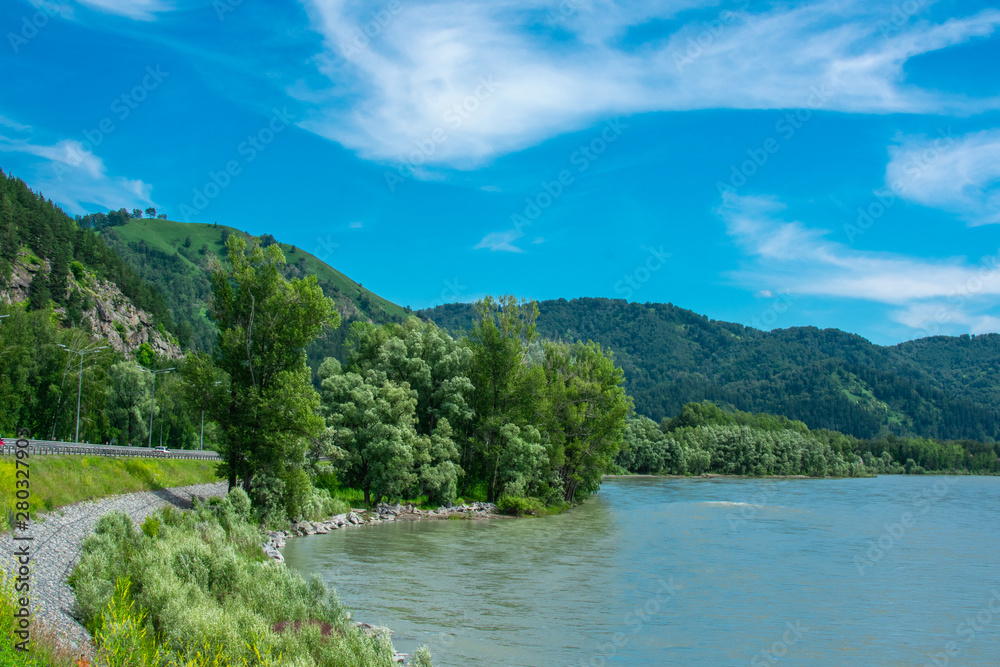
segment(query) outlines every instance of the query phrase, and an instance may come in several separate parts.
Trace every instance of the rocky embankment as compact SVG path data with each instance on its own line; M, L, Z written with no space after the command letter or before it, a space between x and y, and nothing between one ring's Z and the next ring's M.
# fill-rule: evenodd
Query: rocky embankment
M267 533L268 541L263 544L263 549L266 555L280 562L285 561L279 550L284 547L290 537L329 533L334 530L398 521L415 520L446 519L457 517L472 519L511 518L506 515L498 514L496 505L492 503L474 502L473 503L430 510L422 510L410 504L402 505L379 504L375 509L370 511L357 509L316 522L302 521L293 524L289 531L271 531Z

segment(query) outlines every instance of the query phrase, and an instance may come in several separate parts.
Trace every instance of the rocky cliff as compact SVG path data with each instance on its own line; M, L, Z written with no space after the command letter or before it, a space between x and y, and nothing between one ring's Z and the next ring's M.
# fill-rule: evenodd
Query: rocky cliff
M68 293L76 289L81 298L81 317L72 323L64 307L56 307L55 311L65 326L75 325L89 331L96 337L131 358L142 343L148 343L156 353L180 359L182 352L176 341L156 328L152 314L135 307L113 282L98 279L91 271L80 270L78 264L77 272L68 274ZM20 303L28 300L31 282L39 272L48 273L51 269L49 262L22 250L13 268L8 286L0 291L0 301L7 303Z

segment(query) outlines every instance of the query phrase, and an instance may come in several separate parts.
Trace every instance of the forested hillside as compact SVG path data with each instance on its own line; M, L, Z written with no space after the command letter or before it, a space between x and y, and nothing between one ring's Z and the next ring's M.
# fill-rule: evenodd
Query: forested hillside
M177 222L158 218L132 219L120 217L113 221L104 216L101 227L102 238L138 275L163 292L171 313L178 325L177 331L183 346L206 351L215 343L216 328L206 315L211 289L209 275L211 263L216 259L225 260L225 240L232 234L247 236L245 232L221 225ZM405 310L371 292L306 251L278 241L271 235L263 235L262 246L278 243L287 258L284 273L286 278L315 275L325 295L333 299L345 324L355 321L369 321L377 323L400 322L406 314ZM326 356L342 357L343 344L349 327L344 326L328 332L310 345L307 351L311 367L315 370Z
M891 434L990 441L1000 438L1000 412L997 408L1000 386L997 363L1000 358L1000 335L937 337L889 347L874 345L859 336L832 329L802 327L765 332L737 324L713 320L670 304L630 303L620 300L588 298L539 302L538 332L549 338L594 340L610 348L625 372L627 389L634 398L637 412L656 420L677 414L686 402L708 400L743 411L777 413L803 422L811 428L830 428L865 439ZM449 330L467 330L474 315L468 304L450 304L417 313Z

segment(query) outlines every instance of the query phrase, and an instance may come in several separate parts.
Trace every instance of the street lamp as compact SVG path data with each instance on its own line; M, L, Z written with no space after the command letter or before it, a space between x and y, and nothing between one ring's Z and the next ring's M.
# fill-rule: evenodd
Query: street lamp
M151 393L151 408L149 432L148 448L151 448L153 417L155 406L155 381L156 375L170 372L176 369L175 367L155 371L145 368L138 364L136 365L140 370L150 373L153 375L153 383Z
M204 414L205 410L203 406L201 413L201 431L200 436L199 451L203 451L203 445L204 423ZM217 381L212 384L215 386L222 384L222 381Z
M56 344L68 352L75 353L80 355L80 364L78 384L78 398L76 416L76 429L75 442L79 445L79 426L82 383L83 358L85 354L93 353L106 348L108 346L103 346L84 349L72 349L62 344Z

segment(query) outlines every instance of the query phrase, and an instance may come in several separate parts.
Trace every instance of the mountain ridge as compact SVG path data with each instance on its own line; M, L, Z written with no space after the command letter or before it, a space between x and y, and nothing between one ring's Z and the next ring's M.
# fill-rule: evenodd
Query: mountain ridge
M992 441L1000 437L1000 414L993 399L1000 394L1000 382L988 374L1000 358L1000 335L937 337L887 346L877 345L854 333L806 326L765 331L730 322L715 320L671 304L639 303L615 299L585 297L539 301L538 333L548 338L592 339L611 349L625 371L627 388L635 399L637 412L658 420L674 415L688 402L708 400L739 410L779 414L805 422L811 428L828 428L867 438L891 434ZM420 316L452 331L467 330L474 316L471 304L449 304L416 312ZM974 351L953 349L971 345ZM963 381L974 377L975 385Z

